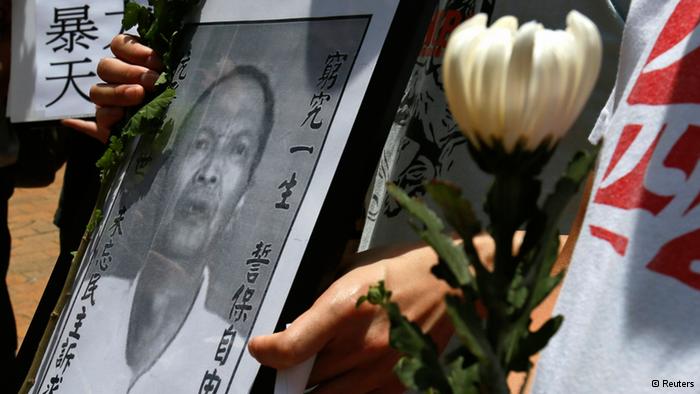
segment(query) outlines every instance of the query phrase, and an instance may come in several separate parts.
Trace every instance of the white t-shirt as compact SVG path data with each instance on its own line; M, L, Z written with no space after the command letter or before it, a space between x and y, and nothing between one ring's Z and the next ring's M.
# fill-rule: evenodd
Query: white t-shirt
M555 311L565 316L564 325L545 350L539 363L534 393L617 393L700 392L700 169L700 0L639 0L632 3L623 37L619 71L615 88L591 136L591 141L603 143L591 196L579 239Z

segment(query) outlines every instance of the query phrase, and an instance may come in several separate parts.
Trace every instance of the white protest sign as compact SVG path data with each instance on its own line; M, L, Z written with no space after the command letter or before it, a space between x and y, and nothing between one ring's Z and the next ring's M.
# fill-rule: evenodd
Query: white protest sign
M112 38L121 31L123 4L122 0L102 0L98 2L88 2L84 0L13 0L12 51L10 97L7 113L12 122L38 121L71 117L94 116L94 105L88 100L90 86L99 82L95 71L100 58L112 56L108 46Z

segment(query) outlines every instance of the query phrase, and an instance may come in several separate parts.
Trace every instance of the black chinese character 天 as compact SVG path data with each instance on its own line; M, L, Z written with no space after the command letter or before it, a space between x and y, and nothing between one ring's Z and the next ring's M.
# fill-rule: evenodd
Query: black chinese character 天
M50 25L50 30L45 34L53 38L45 43L49 45L56 43L52 48L54 52L62 49L69 53L74 50L75 44L89 50L89 46L83 39L94 40L98 37L92 34L98 30L93 21L89 19L89 4L84 6L60 8L54 8L54 24Z
M198 393L201 394L216 394L219 388L222 379L218 376L216 368L211 372L208 370L206 371L200 386Z
M229 356L236 334L233 325L232 325L225 329L218 345L215 357L215 361L219 362L219 365L222 366L225 364Z
M89 97L80 89L75 80L79 78L85 78L94 77L96 74L92 71L85 74L75 75L73 73L75 64L91 63L91 59L85 57L83 60L59 62L50 63L51 66L67 66L67 73L63 76L53 76L44 78L47 80L56 80L65 79L65 83L62 90L56 98L44 106L48 108L53 105L63 97L71 85L81 97L88 101L90 101Z
M99 273L93 273L91 277L81 298L81 300L87 300L89 299L92 306L95 306L94 293L98 286L97 284L101 276Z
M321 76L318 80L317 86L321 89L331 90L335 84L337 80L339 70L342 65L347 59L347 54L340 53L338 50L334 53L327 56L323 72Z
M293 188L297 185L296 172L294 172L289 180L283 181L278 187L278 189L285 189L281 194L282 201L275 203L275 208L287 210L291 206L287 202L287 198L291 197Z
M229 313L229 320L233 318L236 321L247 321L248 312L252 310L252 305L251 307L250 302L255 292L255 290L251 288L246 288L246 285L241 285L232 298L232 304L231 309Z

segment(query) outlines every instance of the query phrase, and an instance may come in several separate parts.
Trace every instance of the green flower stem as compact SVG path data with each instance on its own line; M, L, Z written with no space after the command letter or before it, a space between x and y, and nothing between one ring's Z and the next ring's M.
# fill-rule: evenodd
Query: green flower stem
M52 312L39 344L30 368L18 393L23 394L28 393L36 381L36 376L61 312L66 304L71 298L75 280L82 260L86 252L94 231L102 216L102 211L98 208L103 206L109 193L110 186L113 179L114 171L102 183L96 202L96 204L85 232L81 240L78 251L74 255L62 291Z

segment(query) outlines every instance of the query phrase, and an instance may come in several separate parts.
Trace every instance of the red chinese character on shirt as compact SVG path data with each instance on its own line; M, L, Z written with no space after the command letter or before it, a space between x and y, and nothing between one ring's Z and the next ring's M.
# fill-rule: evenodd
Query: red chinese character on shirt
M700 115L695 124L688 123L677 138L666 133L668 123L661 126L647 149L629 149L640 137L644 124L628 124L624 126L603 177L603 184L618 166L622 158L637 163L632 169L612 182L599 188L593 196L593 203L610 206L624 210L644 210L657 218L677 197L674 191L651 190L647 184L650 165L657 154L665 154L660 166L654 167L654 171L678 170L682 172L687 186L700 160ZM665 106L700 104L700 2L693 0L681 0L662 30L626 101L628 105ZM700 290L700 270L693 270L693 264L700 261L700 226L679 235L662 245L646 267L652 271L672 277L693 288ZM590 225L591 236L607 241L619 255L626 256L629 240L627 236L597 225ZM695 191L696 196L687 206L676 220L682 224L700 203L700 191ZM667 152L659 150L661 140L675 138ZM678 120L669 116L668 121Z

